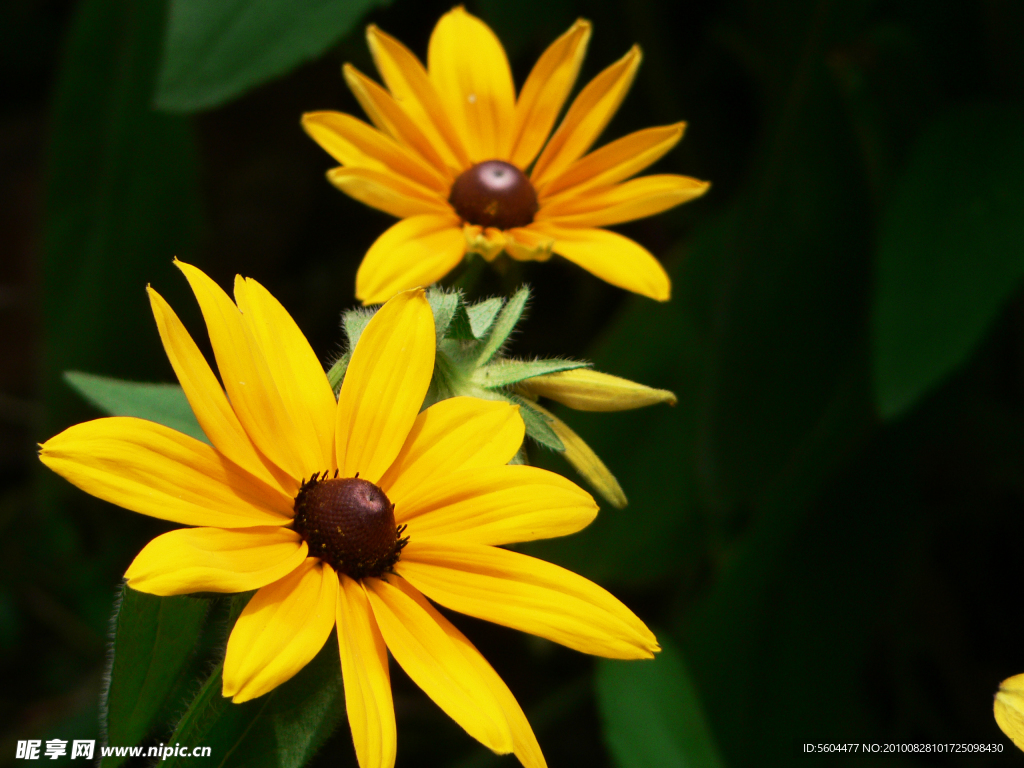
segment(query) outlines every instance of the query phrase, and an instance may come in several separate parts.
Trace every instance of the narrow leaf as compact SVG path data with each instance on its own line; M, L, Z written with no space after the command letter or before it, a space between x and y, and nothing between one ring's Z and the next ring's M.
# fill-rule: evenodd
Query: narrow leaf
M599 660L595 680L599 710L603 719L605 741L619 768L721 768L723 763L701 706L699 694L687 670L681 652L659 637L663 648L653 661L633 661Z
M196 419L180 385L132 382L74 371L66 371L64 377L68 384L92 405L111 416L131 416L156 422L205 442L209 442Z
M156 99L158 108L169 111L192 112L217 106L268 80L281 76L305 61L316 58L352 29L367 11L387 0L224 0L217 2L202 0L172 0Z
M486 363L502 348L521 317L530 296L530 290L528 286L523 286L510 298L493 323L493 327L482 347L477 362L478 366Z
M488 389L507 386L535 376L587 367L590 363L558 359L545 359L529 361L523 361L508 359L502 359L475 370L473 376L474 383Z
M1024 112L1010 107L974 106L936 120L922 136L883 220L878 253L878 282L873 321L876 402L883 417L897 416L966 360L1024 276L1024 142Z
M184 596L170 597L156 597L123 586L116 612L115 633L111 653L107 688L102 697L101 709L107 744L126 746L139 744L158 724L157 716L178 683L181 674L194 650L207 614L209 602ZM102 759L101 768L112 768L124 762L127 757L109 756Z

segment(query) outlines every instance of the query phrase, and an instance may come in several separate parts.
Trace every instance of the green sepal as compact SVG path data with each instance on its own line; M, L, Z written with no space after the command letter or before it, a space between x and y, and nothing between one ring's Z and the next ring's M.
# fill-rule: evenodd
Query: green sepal
M565 446L550 426L548 417L532 407L528 401L515 395L509 395L509 400L520 406L520 414L524 422L527 435L543 445L555 451L564 452Z
M524 285L508 301L494 320L492 328L480 350L475 364L481 366L489 362L493 356L501 350L520 319L530 296L530 288Z
M194 653L207 617L209 601L184 596L162 597L146 594L123 585L115 608L114 635L110 653L106 687L101 696L101 718L106 744L133 746L141 742L161 724L159 715L167 705ZM102 759L101 768L112 768L125 762L126 756L109 756Z
M523 361L511 359L500 359L495 362L476 369L473 373L472 382L484 388L489 389L508 386L532 377L590 366L585 362L557 359L545 359L529 361Z
M210 443L195 417L182 388L178 385L168 384L132 382L74 371L65 371L64 380L88 402L107 415L137 417L158 423L205 442Z
M504 305L504 299L496 297L465 307L470 324L473 337L479 340L483 339L494 323L498 313Z
M704 713L698 691L687 670L681 652L659 636L662 649L652 661L598 660L595 679L598 707L602 717L604 739L618 768L675 768L679 766L700 766L704 768L722 768L723 761Z
M221 694L223 665L219 664L204 683L166 743L210 746L213 763L224 768L298 768L307 763L344 719L345 711L337 636L333 631L323 648L297 675L265 695L241 704L235 704ZM171 756L160 766L188 768L197 765L196 758Z
M474 338L470 322L461 292L457 290L447 291L437 288L432 288L427 291L426 295L433 314L437 341L440 346L443 339L448 338L463 340L470 340Z
M375 313L373 309L355 308L344 312L342 316L342 323L348 344L347 348L350 352L355 349L359 339L366 326Z

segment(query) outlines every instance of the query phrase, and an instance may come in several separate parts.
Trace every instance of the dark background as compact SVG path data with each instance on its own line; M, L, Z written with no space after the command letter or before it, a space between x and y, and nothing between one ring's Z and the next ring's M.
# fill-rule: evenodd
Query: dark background
M1023 759L991 718L992 695L1003 678L1024 671L1021 546L1024 542L1024 123L1024 6L1014 0L728 0L690 4L652 0L480 0L467 7L490 24L506 45L518 86L546 45L581 15L595 23L581 84L639 42L646 54L637 82L601 142L645 126L688 120L685 140L655 168L711 180L709 195L670 213L620 228L656 253L673 275L673 300L665 305L627 295L560 259L488 273L479 296L528 280L536 295L513 351L520 356L585 356L603 370L677 392L679 405L615 414L560 413L615 471L632 503L623 511L607 508L587 532L532 549L609 587L676 648L689 675L723 766L818 764L797 754L805 741L1000 743L1002 754L878 758L885 765L995 765ZM353 305L354 274L362 255L391 219L343 196L323 178L332 161L298 126L301 112L330 108L362 115L339 75L342 61L374 73L361 30L371 20L424 56L429 33L448 3L400 0L372 9L346 34L257 86L208 105L154 109L165 29L166 6L139 0L27 0L0 5L0 530L0 765L14 764L16 739L97 737L97 707L114 593L131 557L166 525L98 502L50 475L35 458L35 444L77 421L98 416L60 378L67 369L147 381L173 381L148 309L144 286L152 282L200 339L199 314L171 257L195 263L226 287L236 272L258 278L282 301L326 361L340 349L339 312ZM521 699L551 766L629 765L628 750L615 746L615 703L595 695L592 659L479 621L456 618ZM492 761L394 667L400 765L489 765ZM355 764L344 726L318 755L317 765ZM870 764L864 757L830 756L821 765ZM649 719L634 738L656 740L660 724ZM574 475L556 456L535 455L538 463ZM598 690L616 674L598 666Z

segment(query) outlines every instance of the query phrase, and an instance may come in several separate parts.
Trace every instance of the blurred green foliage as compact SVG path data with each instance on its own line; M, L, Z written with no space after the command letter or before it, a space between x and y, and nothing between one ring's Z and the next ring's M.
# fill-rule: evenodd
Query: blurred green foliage
M481 0L467 4L505 40L518 84L544 47L579 15L596 25L581 83L639 41L646 53L637 84L605 136L685 118L688 137L658 168L712 180L707 198L622 229L655 251L672 273L675 299L664 305L626 296L558 259L485 272L480 296L531 282L535 296L514 355L587 357L601 370L677 392L679 405L617 414L559 413L615 471L632 502L626 510L607 510L581 535L527 547L601 582L661 630L666 652L648 665L600 662L463 617L454 617L520 697L551 765L636 765L657 765L867 764L849 756L798 758L801 744L834 741L999 743L1003 754L903 756L885 764L976 766L1020 760L991 720L991 695L1001 679L1024 670L1016 552L1024 535L1024 216L1024 6L1013 0L793 0L726 0L686 5L660 0ZM144 3L139 0L36 0L0 10L4 80L13 96L0 107L4 252L0 273L0 537L1 765L11 763L18 738L96 738L107 626L121 574L144 542L168 527L87 498L38 469L31 445L99 409L185 422L177 389L132 388L130 397L108 378L171 383L142 289L153 282L205 346L198 315L170 258L189 258L226 286L236 271L259 278L293 313L326 363L340 350L339 312L353 303L354 268L389 219L338 194L322 177L331 162L298 128L299 113L324 108L360 113L338 76L343 60L373 71L361 30L371 20L424 56L430 28L449 5L435 2ZM354 763L330 644L292 688L236 708L216 696L216 657L235 606L228 600L151 600L139 609L203 627L194 644L168 634L124 631L117 640L152 650L153 668L119 670L116 644L106 716L110 739L215 743L214 759L244 766ZM477 747L394 668L400 766L513 764ZM569 473L552 453L537 450L533 461ZM133 691L157 690L141 709Z

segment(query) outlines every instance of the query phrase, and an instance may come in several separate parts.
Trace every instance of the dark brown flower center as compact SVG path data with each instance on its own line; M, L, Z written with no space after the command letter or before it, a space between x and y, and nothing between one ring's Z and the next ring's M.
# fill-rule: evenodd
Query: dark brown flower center
M408 539L401 536L406 526L396 527L393 505L377 485L359 478L328 478L325 472L314 474L309 481L302 484L294 503L294 528L308 544L310 556L318 557L336 570L357 579L369 576L379 576L392 569Z
M464 221L485 227L495 227L503 230L530 224L538 208L537 195L528 178L514 165L498 160L491 160L474 165L465 171L455 180L450 193L449 202Z

